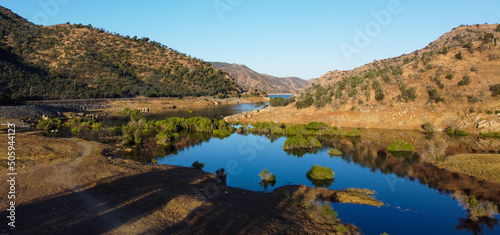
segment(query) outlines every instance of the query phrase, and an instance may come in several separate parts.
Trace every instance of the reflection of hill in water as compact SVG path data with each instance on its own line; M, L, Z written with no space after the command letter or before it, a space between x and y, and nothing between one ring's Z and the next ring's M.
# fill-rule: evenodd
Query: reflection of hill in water
M372 171L379 171L385 174L395 174L401 177L407 177L411 180L417 179L421 183L437 190L443 193L456 192L460 192L469 195L473 195L478 199L491 201L500 206L500 184L489 182L467 175L455 173L440 169L428 162L430 159L427 155L430 143L434 141L443 141L447 146L445 150L448 153L493 152L498 152L500 140L496 139L485 139L470 137L453 138L443 134L435 134L432 141L426 141L426 136L418 132L412 131L406 131L398 132L386 130L364 130L361 139L335 138L322 138L320 140L324 146L333 147L341 150L344 154L340 157L348 162L353 162ZM397 140L403 140L414 144L415 153L412 158L399 158L394 157L387 152L387 146Z

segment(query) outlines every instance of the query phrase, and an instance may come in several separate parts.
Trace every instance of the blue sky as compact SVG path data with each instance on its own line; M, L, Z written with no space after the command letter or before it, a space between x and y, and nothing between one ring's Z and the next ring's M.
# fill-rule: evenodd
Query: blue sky
M1 0L0 5L8 8L30 21L38 24L49 25L69 22L87 24L124 35L147 37L186 54L209 61L217 61L244 64L258 72L279 76L297 76L304 79L317 78L329 71L351 69L376 60L388 58L421 49L444 33L462 24L500 23L500 0L461 1L457 0L432 1L428 0L383 0L371 1L349 0L215 0L152 0L148 1L110 0L89 0L85 1L69 0L39 0L35 1L19 0Z

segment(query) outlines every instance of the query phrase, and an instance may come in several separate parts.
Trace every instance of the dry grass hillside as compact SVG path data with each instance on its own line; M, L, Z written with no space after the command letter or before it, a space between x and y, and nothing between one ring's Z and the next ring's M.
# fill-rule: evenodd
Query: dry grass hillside
M163 96L197 96L214 95L237 96L242 90L230 75L214 67L209 63L186 55L150 39L125 36L88 25L76 24L64 24L45 27L33 24L5 8L0 7L0 77L0 97L3 102L8 101L12 102L30 99L46 99L131 97L140 95L152 97Z
M246 120L253 121L269 119L280 122L305 122L316 120L339 126L380 128L419 129L422 124L430 121L438 130L451 126L474 131L485 132L500 131L500 120L498 114L500 110L500 32L499 25L474 25L457 27L423 49L397 57L373 62L349 71L333 71L326 74L312 84L298 97L298 101L293 105L268 109ZM245 120L240 115L239 120Z

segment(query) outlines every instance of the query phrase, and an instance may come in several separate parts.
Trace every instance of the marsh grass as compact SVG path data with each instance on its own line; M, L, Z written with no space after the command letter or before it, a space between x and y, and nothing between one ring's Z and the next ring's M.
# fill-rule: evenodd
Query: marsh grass
M440 162L436 164L439 168L445 169L454 172L461 173L469 175L489 181L500 183L500 154L461 154L448 157L444 162Z

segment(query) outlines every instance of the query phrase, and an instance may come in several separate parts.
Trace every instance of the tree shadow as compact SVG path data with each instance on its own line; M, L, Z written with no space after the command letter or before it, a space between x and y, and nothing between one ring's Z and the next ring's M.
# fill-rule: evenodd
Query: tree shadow
M19 214L17 234L100 234L107 233L124 225L128 225L152 214L165 213L156 220L161 224L160 229L154 227L148 232L157 233L190 233L196 231L207 233L246 233L250 231L258 232L262 225L278 226L270 223L268 219L284 223L288 220L283 215L283 210L279 209L279 202L272 195L221 186L215 183L215 176L210 174L192 169L168 166L163 169L154 168L149 172L123 177L116 179L111 178L100 180L101 183L78 192L70 191L36 201L30 204L21 205L16 209ZM170 215L165 212L165 208L173 203L177 203L178 197L203 203L189 210L184 218L180 216L173 222L165 217ZM152 222L149 218L145 222Z

